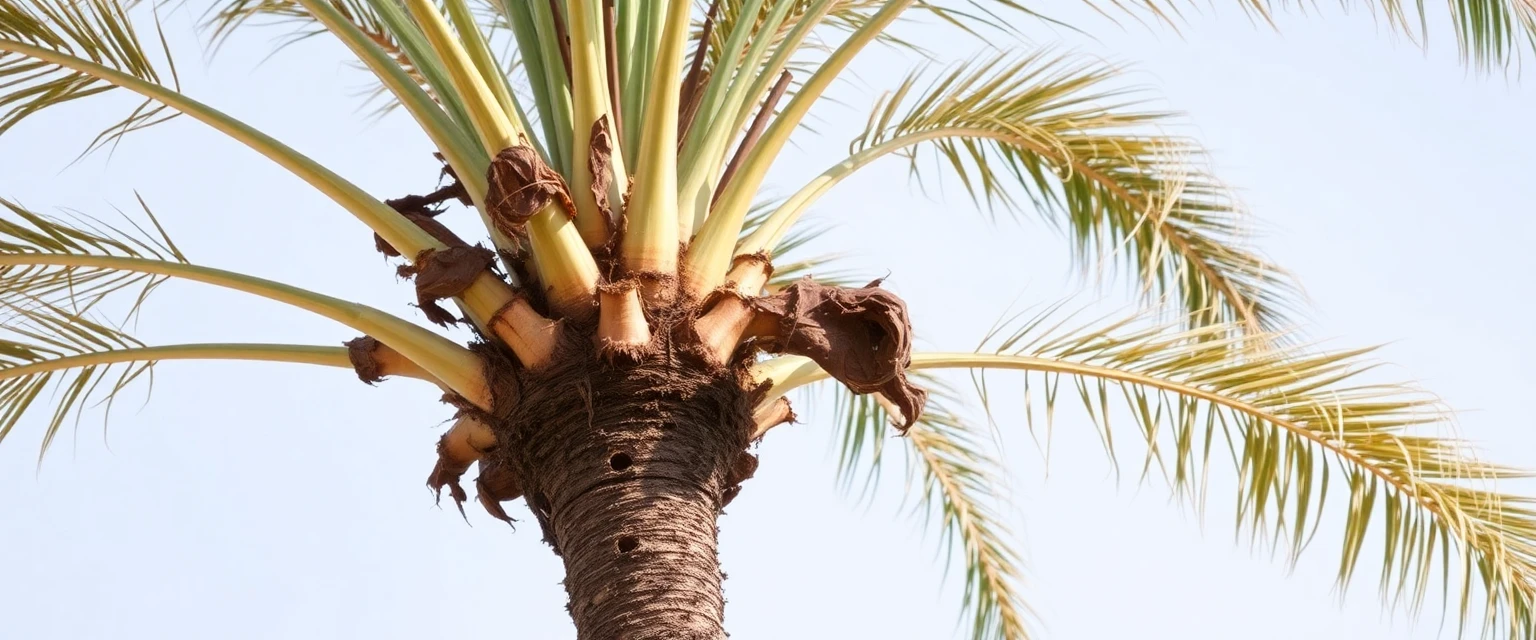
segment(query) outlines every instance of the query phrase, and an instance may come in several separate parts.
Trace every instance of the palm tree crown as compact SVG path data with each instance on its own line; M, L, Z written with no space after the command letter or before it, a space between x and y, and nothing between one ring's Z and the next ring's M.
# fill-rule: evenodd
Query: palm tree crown
M898 0L217 0L202 16L212 47L247 26L278 23L286 30L279 48L316 35L336 38L370 74L374 115L403 111L428 137L442 165L441 188L423 195L371 194L293 147L183 93L157 18L162 7L109 0L0 0L0 135L46 108L115 91L143 99L90 141L90 153L177 116L196 120L272 160L362 222L416 286L416 304L431 323L470 327L470 345L385 310L188 260L143 199L124 221L46 214L0 199L0 301L6 312L0 351L0 440L30 416L41 415L43 450L90 402L110 399L167 359L260 360L351 368L366 382L410 376L441 387L457 418L442 438L428 483L463 506L465 474L476 467L475 498L495 517L507 519L502 503L525 496L556 553L579 526L557 519L511 437L542 372L565 372L579 356L640 377L675 348L680 368L731 381L745 399L743 443L794 419L791 393L833 380L845 478L882 459L887 424L897 429L914 471L916 496L963 562L967 631L976 638L1030 638L1033 626L1016 553L993 494L998 465L988 436L963 420L963 399L936 372L970 370L983 403L992 396L987 371L1021 371L1029 426L1050 421L1059 399L1080 400L1115 460L1113 441L1131 422L1148 447L1137 473L1161 473L1180 496L1202 503L1210 470L1228 456L1236 472L1239 525L1298 555L1313 541L1330 495L1344 519L1339 581L1348 582L1367 547L1384 547L1381 591L1416 610L1442 579L1461 621L1507 638L1536 638L1536 519L1526 498L1500 493L1491 483L1520 473L1476 459L1460 441L1429 435L1448 415L1431 394L1366 378L1368 349L1323 352L1304 343L1291 328L1299 294L1288 274L1245 243L1246 222L1225 185L1202 168L1199 144L1166 131L1179 117L1153 108L1109 64L1023 42L951 65L923 64L876 101L845 156L783 199L763 196L768 171L857 55L874 43L922 52L902 35L901 18L922 19L978 41L1013 41L1022 23L1052 19L1014 0L937 3ZM1130 317L1087 320L1057 305L1001 321L974 352L914 352L905 305L889 290L844 279L825 257L797 256L814 231L801 222L817 199L866 165L906 157L916 178L944 171L984 210L1040 213L1068 238L1079 265L1124 270L1147 307ZM340 346L242 343L145 345L125 330L156 286L175 277L261 296L330 318L363 335ZM1485 68L1511 62L1536 28L1536 7L1518 0L1451 2L1457 39L1468 62ZM736 497L758 462L733 441L730 459L711 480L711 514ZM1181 6L1150 0L1097 7L1110 15L1174 24ZM1393 27L1422 36L1421 10L1392 0L1369 5ZM461 206L481 219L484 238L461 239L437 217ZM615 473L652 462L618 452L606 460ZM1270 2L1240 2L1258 20L1270 19ZM573 617L590 606L573 590ZM620 555L643 543L619 537Z

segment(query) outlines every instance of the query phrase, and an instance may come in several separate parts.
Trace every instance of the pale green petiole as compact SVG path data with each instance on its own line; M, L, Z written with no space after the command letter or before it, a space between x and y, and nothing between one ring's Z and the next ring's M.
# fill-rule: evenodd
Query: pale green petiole
M872 16L821 65L769 127L709 216L688 250L685 281L691 295L698 296L722 284L747 212L770 167L813 104L865 46L874 41L885 28L916 0L893 0Z
M763 223L738 246L735 253L741 255L765 252L771 254L783 237L812 203L843 180L875 160L926 141L954 137L981 137L996 136L994 132L959 128L945 128L919 132L898 137L879 145L860 151L830 168L808 183L774 210Z
M679 74L690 24L690 3L686 0L672 0L667 11L650 76L652 80L647 88L648 101L643 119L639 124L641 139L636 165L641 170L637 173L628 213L629 224L622 247L623 264L631 272L670 276L676 274L678 246L677 141L680 78Z
M252 294L294 306L339 322L378 340L426 370L455 392L467 398L485 398L485 387L480 358L468 349L428 329L374 308L292 286L239 273L169 261L135 258L77 255L9 254L0 256L0 266L51 266L135 272L187 279Z
M138 362L186 360L259 361L317 365L349 369L353 368L346 348L307 345L244 343L204 343L130 348L96 352L63 357L0 369L0 380L83 367Z

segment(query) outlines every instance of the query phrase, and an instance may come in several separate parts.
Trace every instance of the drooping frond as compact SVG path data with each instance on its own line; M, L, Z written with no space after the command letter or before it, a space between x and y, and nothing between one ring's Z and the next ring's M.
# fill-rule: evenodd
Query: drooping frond
M1070 319L1046 315L1016 325L1017 332L998 332L986 343L987 354L913 354L914 369L971 369L985 389L988 369L1024 372L1024 396L1031 429L1039 416L1048 423L1061 393L1080 397L1113 461L1116 457L1111 420L1130 420L1148 446L1141 476L1160 472L1179 494L1204 504L1212 450L1229 449L1238 480L1238 526L1286 548L1293 559L1309 545L1331 491L1343 491L1344 533L1338 579L1347 584L1357 567L1367 538L1375 531L1384 553L1379 584L1385 598L1416 612L1439 572L1449 592L1454 566L1461 571L1459 611L1463 624L1481 617L1484 629L1511 638L1536 638L1536 512L1530 499L1498 492L1493 482L1526 474L1476 459L1462 441L1437 433L1449 417L1435 398L1410 385L1374 383L1365 378L1367 349L1325 353L1292 346L1238 354L1232 327L1218 326L1191 330L1143 324L1138 318L1069 328ZM1474 612L1474 598L1486 603L1480 616Z
M68 374L53 370L26 371L24 375L7 375L7 371L56 359L141 347L138 341L118 328L121 323L105 319L104 302L118 292L135 293L124 309L114 315L125 321L135 314L146 297L166 277L144 273L128 273L98 269L71 271L36 265L0 266L0 379L0 441L6 436L26 411L54 382L56 405L41 442L45 451L63 425L97 392L104 391L106 400L147 370L148 364L130 363L117 369L111 365L85 364ZM79 216L75 224L33 212L13 202L0 199L6 215L0 215L0 254L89 254L186 262L185 257L168 238L145 205L144 211L155 232L149 233L125 217L129 231L122 231L106 223ZM100 386L115 374L115 379L105 388Z
M351 369L352 365L345 348L278 344L193 344L144 347L132 338L102 324L87 321L75 315L62 325L47 317L14 319L0 330L0 410L0 442L6 437L40 398L51 397L56 403L42 438L40 460L67 421L78 427L82 411L89 406L104 405L108 414L116 396L136 380L145 378L157 363L168 360L242 360L311 364Z
M190 264L166 237L152 217L147 218L156 231L151 234L129 220L130 232L86 219L79 224L38 214L2 199L5 210L0 212L0 325L47 349L37 352L44 358L80 355L90 344L103 351L139 346L112 323L98 321L94 315L112 294L143 285L128 304L126 315L132 316L152 288L169 277L206 283L278 301L336 321L381 341L472 402L486 397L480 359L463 346L418 325L373 308L288 285L233 272ZM27 356L22 359L32 363L40 358Z
M89 255L152 259L187 264L187 259L165 233L153 213L140 198L139 203L151 232L126 215L121 223L114 225L79 214L71 220L39 214L11 201L0 199L0 254L24 254ZM94 269L61 270L44 266L27 265L0 268L0 303L19 313L34 308L55 310L74 315L86 315L112 294L129 289L137 289L137 294L122 319L131 318L150 292L166 278L161 275Z
M915 178L928 173L915 146L934 150L941 166L952 170L978 204L1015 211L1035 208L1068 232L1083 268L1100 261L1124 266L1141 281L1145 293L1181 310L1190 327L1235 321L1254 334L1284 327L1286 311L1296 291L1285 273L1246 246L1242 216L1221 184L1200 167L1201 150L1187 139L1163 134L1157 129L1174 121L1167 114L1139 109L1127 92L1106 86L1115 73L1108 67L1039 52L1018 58L1000 56L957 66L934 77L925 91L916 89L923 72L916 73L876 106L865 131L852 144L853 154L794 195L742 249L746 251L770 250L810 203L846 176L873 161L892 154L907 155Z
M1536 5L1526 0L1450 0L1445 3L1463 59L1484 68L1517 60L1522 49L1536 45ZM1365 2L1343 2L1344 9L1361 7L1387 22L1393 28L1427 45L1431 11L1422 0L1411 3L1400 0L1382 0ZM1108 15L1114 15L1105 10L1119 10L1152 17L1156 21L1175 26L1183 20L1182 11L1195 6L1182 0L1088 0ZM1236 4L1249 15L1268 23L1274 23L1274 12L1298 8L1304 11L1317 8L1310 3L1287 0L1237 0Z
M162 77L122 6L115 0L0 0L0 40L6 40L86 59L150 83L162 84ZM115 85L88 73L6 49L0 50L0 134L41 110L115 89ZM119 140L123 135L168 120L176 115L154 100L146 99L125 117L102 130L86 148L87 153ZM156 23L156 32L172 85L177 85L175 70Z
M846 487L862 472L873 482L891 446L904 452L914 506L927 525L938 527L941 547L951 554L958 550L964 564L963 609L970 619L969 636L977 640L1022 640L1029 637L1027 624L1034 615L1022 599L1020 561L1010 542L1013 538L994 506L1006 498L997 494L1004 474L990 449L990 442L949 408L961 402L953 390L931 375L916 374L930 394L921 419L895 443L887 443L889 415L875 395L855 395L836 384L840 479Z

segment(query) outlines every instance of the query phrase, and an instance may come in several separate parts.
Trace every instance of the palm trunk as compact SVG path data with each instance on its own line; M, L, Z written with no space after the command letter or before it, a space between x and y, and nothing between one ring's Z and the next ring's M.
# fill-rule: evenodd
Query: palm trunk
M752 428L749 397L740 368L718 369L681 357L668 343L638 364L608 364L589 349L572 345L550 370L533 373L513 369L499 374L498 403L509 408L495 423L499 445L490 460L512 470L549 543L564 561L570 612L581 640L724 640L722 579L717 554L716 519L730 489L741 480L732 476L733 465L743 456Z

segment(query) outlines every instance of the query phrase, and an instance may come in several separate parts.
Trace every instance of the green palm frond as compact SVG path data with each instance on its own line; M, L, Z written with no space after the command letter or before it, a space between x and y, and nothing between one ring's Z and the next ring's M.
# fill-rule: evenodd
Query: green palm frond
M932 78L926 90L916 90L922 72L914 74L874 109L865 132L851 144L855 157L841 166L848 170L893 152L909 156L912 175L920 180L926 171L913 147L926 143L978 202L1012 211L1036 208L1070 234L1079 263L1085 268L1097 261L1126 268L1143 283L1145 293L1181 310L1190 327L1235 321L1254 334L1282 329L1296 290L1288 275L1247 247L1242 214L1220 182L1200 168L1203 151L1186 138L1162 134L1158 129L1175 122L1168 114L1138 109L1139 99L1106 85L1117 74L1103 64L1078 62L1042 51L1020 57L999 56L957 66Z
M139 203L151 232L124 214L123 229L77 213L70 220L36 213L12 201L0 198L0 254L88 255L151 259L187 264L187 259L165 233L149 207L140 198ZM73 315L86 315L112 294L131 288L139 289L123 320L131 318L151 291L165 280L165 276L95 268L67 269L37 265L0 267L0 303L17 312L35 308L63 312Z
M865 494L878 476L888 446L896 446L903 450L916 514L921 514L926 525L939 527L941 548L960 554L964 564L963 609L970 619L969 636L977 640L1022 640L1029 637L1028 625L1034 615L1022 598L1020 559L1008 542L1013 538L994 505L1005 497L997 494L1004 475L990 449L990 442L949 408L961 402L955 392L934 376L917 373L921 385L931 393L923 414L898 445L887 445L889 415L875 395L856 395L836 384L839 455L838 479L847 489L858 475L866 475Z
M0 0L0 39L83 58L150 83L163 84L161 73L142 43L122 5L115 0ZM44 109L113 90L115 85L81 71L5 49L0 50L0 134ZM146 99L125 117L104 129L88 144L85 154L118 141L126 134L158 124L178 115L154 100ZM156 33L172 86L180 84L157 22Z
M39 399L47 395L56 401L43 435L39 456L40 462L66 422L78 427L84 411L91 407L104 405L104 428L116 397L134 381L153 376L153 367L167 360L206 360L278 362L327 366L351 370L352 364L345 348L307 345L222 343L146 346L107 325L64 314L29 316L20 313L0 329L0 441L4 440ZM6 306L7 316L14 310Z
M478 357L464 347L432 331L377 309L289 285L243 274L190 264L145 208L153 233L130 221L128 232L84 217L77 223L38 214L11 202L0 199L0 305L5 305L0 317L5 326L43 342L73 340L67 336L81 330L98 336L91 342L106 351L137 344L109 324L94 320L109 296L142 285L128 307L123 319L132 318L150 291L166 278L174 277L211 284L281 302L336 321L382 341L466 398L477 398L484 392Z
M1482 627L1515 638L1536 639L1536 507L1531 499L1498 492L1491 483L1527 474L1477 460L1461 440L1436 434L1450 419L1437 399L1410 385L1374 383L1366 379L1368 349L1318 353L1296 345L1238 354L1232 327L1214 326L1191 330L1146 324L1143 317L1070 328L1071 318L1045 314L994 334L986 343L987 354L913 354L913 369L971 369L985 395L987 369L1023 371L1026 408L1032 430L1039 411L1048 425L1064 383L1081 398L1113 461L1116 457L1111 417L1133 423L1148 446L1142 476L1159 469L1179 495L1204 503L1212 450L1225 441L1238 476L1237 525L1285 547L1294 562L1315 533L1330 491L1344 490L1345 513L1338 579L1347 585L1358 566L1367 537L1375 530L1384 553L1379 584L1385 598L1418 612L1437 571L1449 594L1454 564L1461 571L1459 613L1464 624L1474 619L1473 597L1483 599Z
M1536 5L1526 0L1450 0L1445 3L1463 59L1485 68L1517 59L1522 49L1536 45ZM1428 42L1430 11L1422 0L1412 3L1396 0L1382 0L1367 2L1343 2L1344 9L1360 7L1387 21L1391 27L1420 42ZM1177 0L1088 0L1102 10L1111 8L1151 17L1156 21L1175 26L1183 20L1182 9L1195 8L1195 4ZM1288 0L1237 0L1238 6L1252 17L1272 24L1274 12L1295 7L1304 11L1318 8L1311 3Z
M132 319L150 292L164 280L164 276L99 269L64 269L33 265L0 267L0 347L0 441L8 434L31 405L52 385L56 405L41 442L44 452L72 415L77 425L80 409L96 397L109 404L117 392L149 370L150 362L88 363L68 372L35 367L50 360L143 347L141 343L101 316L103 303L115 293L136 291L121 318ZM81 215L70 221L35 213L11 201L0 199L6 215L0 216L0 254L84 254L174 261L185 264L186 260L140 199L143 210L154 231L147 231L125 216L127 231ZM24 375L6 375L6 370L33 365Z

